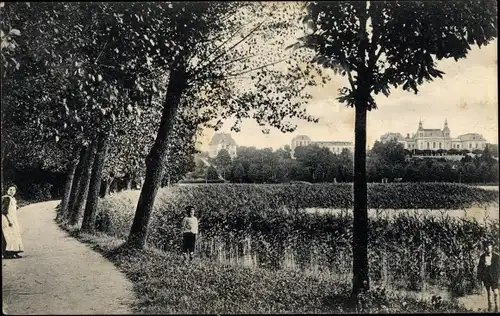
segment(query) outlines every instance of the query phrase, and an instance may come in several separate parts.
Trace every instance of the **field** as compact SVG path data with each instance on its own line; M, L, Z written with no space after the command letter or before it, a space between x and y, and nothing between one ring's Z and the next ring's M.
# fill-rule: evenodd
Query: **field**
M351 256L352 216L347 210L352 207L351 184L320 184L316 185L218 185L173 187L159 190L148 234L148 244L152 247L175 253L180 251L180 223L185 205L194 205L200 222L200 235L197 252L200 257L212 261L229 264L274 270L299 270L312 275L334 276L347 282L351 279ZM409 290L422 290L431 286L439 286L458 296L472 293L478 286L475 276L476 263L481 247L481 241L487 238L497 241L499 234L498 220L478 222L474 218L466 219L448 216L444 210L459 210L498 204L498 191L490 191L458 184L427 183L401 184L369 184L368 208L384 211L385 216L372 217L370 221L369 246L370 273L373 281L387 288ZM98 230L118 238L126 238L134 213L139 191L113 195L101 201L98 219ZM307 213L306 208L336 208L346 211L338 213ZM422 210L443 210L440 216L429 215ZM398 209L419 209L422 213L398 212Z

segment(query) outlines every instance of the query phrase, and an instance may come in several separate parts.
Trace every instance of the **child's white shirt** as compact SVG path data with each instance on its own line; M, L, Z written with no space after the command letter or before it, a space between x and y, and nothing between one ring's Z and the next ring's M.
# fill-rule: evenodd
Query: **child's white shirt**
M490 255L485 254L485 266L489 267L490 266L491 266L492 257L492 253L488 254Z
M182 229L183 233L189 232L191 233L198 234L198 220L195 216L191 217L189 217L185 216L182 222Z

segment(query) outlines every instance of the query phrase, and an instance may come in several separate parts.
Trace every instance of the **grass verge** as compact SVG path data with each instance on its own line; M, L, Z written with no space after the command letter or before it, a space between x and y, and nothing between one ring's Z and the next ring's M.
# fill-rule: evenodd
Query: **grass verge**
M361 304L358 310L349 309L347 304L351 284L336 281L334 276L329 278L306 275L301 272L284 270L274 271L266 269L224 265L206 260L196 259L188 265L183 262L179 254L161 251L156 249L133 250L122 247L124 241L104 234L88 235L70 227L61 227L82 242L90 245L117 266L133 283L137 301L133 308L136 313L144 314L188 314L263 313L430 313L471 312L455 300L429 299L418 299L407 295L388 292L382 289L376 289L367 293L361 300Z

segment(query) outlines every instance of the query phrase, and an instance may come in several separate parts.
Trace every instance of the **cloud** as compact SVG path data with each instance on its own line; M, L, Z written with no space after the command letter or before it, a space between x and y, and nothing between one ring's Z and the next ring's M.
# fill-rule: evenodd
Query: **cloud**
M450 60L437 61L438 68L446 73L442 78L422 85L418 94L394 89L388 98L382 95L375 97L379 109L368 112L367 135L367 142L369 146L383 134L390 132L398 132L404 135L415 133L421 118L426 128L442 128L446 117L453 137L470 132L481 133L490 143L498 143L498 92L496 40L489 45L480 49L476 47L471 50L467 58L458 61ZM269 135L262 134L258 125L250 120L243 121L241 133L232 133L238 145L277 148L290 143L294 135L307 134L314 140L354 140L354 109L345 107L336 100L339 88L347 84L347 79L337 76L324 87L315 87L310 90L313 97L307 107L308 113L319 118L320 122L316 124L294 119L298 127L295 133L285 134L272 128ZM224 130L229 131L230 125L226 124Z

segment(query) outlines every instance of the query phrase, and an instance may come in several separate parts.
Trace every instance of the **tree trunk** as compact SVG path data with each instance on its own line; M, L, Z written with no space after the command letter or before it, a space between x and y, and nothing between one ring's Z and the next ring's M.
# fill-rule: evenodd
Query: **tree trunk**
M112 193L118 192L117 191L117 180L116 178L112 178L110 179L109 188L109 192Z
M83 170L83 166L88 156L88 148L82 147L80 151L79 160L76 168L70 195L66 209L61 218L65 220L69 219L69 214L71 214L74 208L76 199L78 195Z
M116 193L121 191L122 190L121 186L121 182L122 182L120 178L114 179L114 183L113 181L111 188L112 188L112 191L116 192Z
M131 190L132 188L132 186L133 178L129 178L127 181L127 190Z
M369 55L369 66L365 65L369 46L369 42L367 29L369 5L369 1L360 1L355 4L360 27L359 34L359 42L357 54L357 87L354 87L351 81L351 85L356 94L355 105L355 142L354 165L354 200L353 223L353 240L352 244L353 264L353 286L351 296L352 302L358 306L359 302L359 293L369 290L368 241L367 187L366 166L366 139L367 111L369 104L372 81L372 72L367 68L371 68L372 56Z
M106 191L108 182L108 178L106 177L102 177L99 191L99 196L100 198L104 198L106 195Z
M129 246L134 248L143 249L145 245L148 225L158 189L161 185L165 168L164 164L166 157L168 138L172 130L182 94L186 86L186 77L183 70L173 70L170 74L166 98L163 107L162 117L156 139L146 159L146 173L132 226L127 242Z
M110 195L108 194L112 193L112 187L114 179L115 178L110 178L107 180L106 187L105 195Z
M64 191L61 203L61 207L56 217L57 221L64 217L64 214L66 214L71 193L76 170L78 163L78 161L72 161L74 162L70 162L70 165L64 189Z
M113 179L111 178L106 178L104 181L104 191L102 196L103 198L110 194L110 190Z
M369 290L368 259L368 225L367 202L366 162L366 132L367 112L365 99L356 104L355 110L356 114L355 123L355 145L354 188L354 205L353 236L352 250L353 256L353 287L352 292L353 296L357 298L358 294L363 290Z
M87 197L92 169L93 162L95 157L96 145L96 141L92 141L92 143L88 149L88 156L83 167L79 191L77 196L75 200L75 205L70 216L69 225L77 225L80 220L82 216L83 210Z
M85 208L82 225L82 230L87 231L85 232L93 233L95 229L95 223L97 212L99 193L101 186L102 173L107 153L109 141L109 132L105 131L99 138L99 141L97 145L97 150L93 164L92 169L86 206Z

